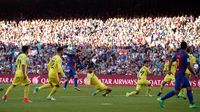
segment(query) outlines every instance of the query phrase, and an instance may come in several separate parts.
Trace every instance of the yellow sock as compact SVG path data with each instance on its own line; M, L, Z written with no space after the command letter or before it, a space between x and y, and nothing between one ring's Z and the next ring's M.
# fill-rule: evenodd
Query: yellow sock
M48 94L49 97L53 95L54 95L57 90L57 87L53 87L49 95Z
M187 91L185 87L183 90L183 94L186 98Z
M12 90L14 88L13 85L10 85L5 94L6 95L8 95Z
M151 91L151 86L149 86L148 85L146 94L149 95Z
M24 91L24 98L28 98L29 92L29 85L27 86L25 86Z
M181 89L178 95L181 96L183 95L183 91L185 90Z
M39 89L43 89L50 88L52 86L49 84L45 84L41 86L40 85Z
M100 90L96 90L95 92L96 94L102 91Z
M136 93L136 91L133 91L128 94L130 95L135 95Z
M164 86L162 84L160 87L160 92L162 92L164 88Z

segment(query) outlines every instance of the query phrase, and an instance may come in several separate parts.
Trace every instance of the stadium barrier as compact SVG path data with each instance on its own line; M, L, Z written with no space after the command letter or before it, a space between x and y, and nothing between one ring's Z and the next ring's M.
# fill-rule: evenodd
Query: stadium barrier
M101 79L101 81L107 85L116 86L135 86L137 81L137 77L136 76L132 76L116 75L98 75L99 79ZM30 74L29 77L30 82L33 84L43 84L48 83L48 76L46 75ZM160 86L163 80L163 76L148 76L148 80L151 82L152 86ZM12 82L14 75L8 74L0 74L0 82L1 84L10 83ZM192 77L190 82L192 86L192 87L196 88L200 88L200 77L197 78L193 77ZM79 78L78 83L81 85L83 85L87 83L86 75L79 75ZM166 85L166 86L170 87L173 86L173 82L171 82ZM61 77L60 83L64 84L64 79L62 78ZM69 83L72 84L73 84L73 80L70 80Z

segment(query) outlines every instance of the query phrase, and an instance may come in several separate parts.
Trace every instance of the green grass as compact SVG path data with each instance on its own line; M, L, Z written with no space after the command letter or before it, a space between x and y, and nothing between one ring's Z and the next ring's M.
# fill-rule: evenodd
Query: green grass
M68 87L68 90L64 92L61 87L59 90L55 95L56 100L58 101L50 101L46 100L46 97L50 91L50 89L42 90L37 94L33 94L32 91L35 86L40 86L38 85L31 85L30 93L30 97L33 102L28 104L26 104L22 102L23 94L23 87L18 87L12 91L10 95L9 94L9 99L7 103L4 103L2 100L0 103L0 112L200 112L200 109L189 109L188 107L188 103L186 100L178 99L174 97L170 99L165 102L166 108L162 109L159 106L157 101L156 100L156 95L159 90L159 88L152 88L152 93L153 97L145 97L144 94L145 89L143 89L141 93L137 96L128 97L125 97L125 93L128 91L134 90L136 88L134 87L111 87L113 88L113 92L108 97L104 97L100 94L94 97L95 96L88 96L88 90L86 86L80 86L81 91L79 92L75 91L73 87L72 86ZM197 105L200 105L200 89L193 89L195 100ZM172 88L165 88L165 92L169 91ZM2 92L0 92L1 97L5 91L5 90ZM7 89L8 85L2 85Z

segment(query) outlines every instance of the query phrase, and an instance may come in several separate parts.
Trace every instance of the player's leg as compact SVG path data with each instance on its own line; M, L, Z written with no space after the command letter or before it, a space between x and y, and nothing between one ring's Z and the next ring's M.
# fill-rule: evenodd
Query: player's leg
M14 77L14 79L12 83L8 88L5 93L2 97L2 101L3 100L6 102L8 98L8 94L18 85L21 84L21 77Z
M29 93L29 90L30 86L29 82L28 77L22 81L22 83L25 87L24 88L24 97L23 102L26 103L32 102L33 101L29 100L29 95L28 97Z
M23 102L27 103L32 102L29 98L29 91L30 85L28 84L26 84L24 90L24 97Z
M167 76L169 75L166 75L160 87L160 90L157 96L160 96L162 94L164 87L166 84L167 83L171 81L169 77Z
M129 92L126 93L126 97L128 97L132 95L136 95L139 94L140 90L141 90L142 86L141 84L137 84L136 89L136 91L133 91L129 93Z
M92 96L95 96L102 91L104 91L102 89L98 88L97 88L95 92L92 93Z
M46 83L48 84L45 84L39 87L34 88L33 92L34 94L43 89L45 89L53 87L50 83Z
M181 90L179 94L178 93L178 98L182 98L186 100L187 98L186 99L187 94L187 90L188 89L185 88L181 89ZM187 74L186 72L186 79L187 77L189 81L191 77L191 74Z
M172 90L162 97L161 97L157 99L159 103L161 108L164 108L164 101L169 98L179 93L180 89L181 89L181 85L182 79L181 77L176 77L175 82L175 90Z
M189 108L200 108L200 106L198 106L194 105L194 101L193 97L192 90L190 83L187 77L184 77L184 82L183 87L186 87L187 91L187 96L189 100L189 105L190 103Z
M151 83L147 80L145 80L144 83L145 86L147 86L147 88L145 96L153 96L150 94L151 90Z
M59 87L59 79L57 78L50 78L50 81L49 82L52 86L53 87L50 93L47 98L48 100L52 100L53 101L57 99L53 98L53 96L56 92Z
M12 84L11 84L6 91L6 93L2 96L2 100L4 100L6 102L8 99L8 94L17 86Z
M149 93L151 92L151 87L152 89L151 84L148 84L147 86L147 90L145 96L153 96Z
M74 76L74 86L75 90L80 91L80 89L78 87L78 75L76 73Z
M66 91L67 89L67 87L71 78L73 77L70 73L67 77L66 81L65 81L63 90Z
M106 96L112 91L112 88L108 87L104 87L106 88L104 93L101 95Z

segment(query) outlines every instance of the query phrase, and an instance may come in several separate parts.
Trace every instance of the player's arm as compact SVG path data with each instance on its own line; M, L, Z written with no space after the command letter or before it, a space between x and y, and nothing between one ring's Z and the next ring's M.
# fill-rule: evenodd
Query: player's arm
M187 58L187 67L191 73L195 76L196 76L196 74L193 70L190 64L190 61L188 56Z
M58 69L61 74L62 77L66 77L63 70L62 65L62 61L59 61L58 65Z
M26 79L26 64L28 60L28 58L22 59L22 63L21 61L22 67L22 71L24 79Z

